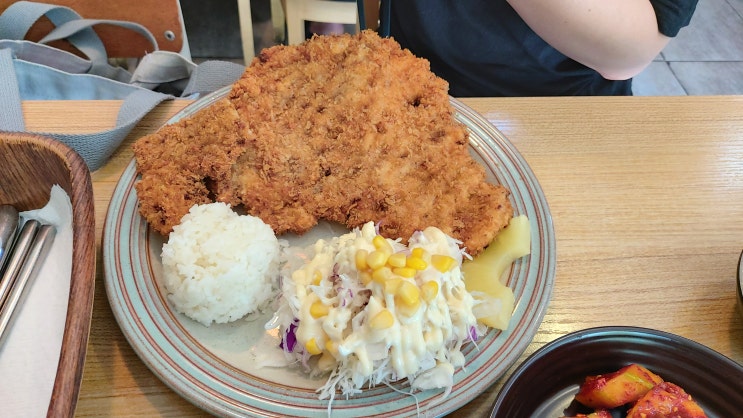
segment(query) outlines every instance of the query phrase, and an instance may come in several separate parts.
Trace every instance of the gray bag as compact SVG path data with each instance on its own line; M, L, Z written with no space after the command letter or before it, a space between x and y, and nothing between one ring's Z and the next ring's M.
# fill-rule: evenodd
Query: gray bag
M210 61L197 65L182 55L174 52L158 50L157 42L147 28L134 22L84 19L70 8L42 3L19 1L8 7L0 16L0 110L0 131L26 132L21 105L22 100L123 100L114 129L87 134L34 133L55 138L67 144L81 155L91 170L96 170L104 164L138 122L158 104L175 96L193 98L233 83L243 74L244 66L228 62ZM120 26L142 34L153 44L154 52L145 55L132 73L110 63L103 43L92 28L98 24L110 24ZM56 27L38 43L23 40L31 26L42 16L48 17ZM86 55L87 59L45 44L60 39L65 39ZM169 92L163 94L155 89Z

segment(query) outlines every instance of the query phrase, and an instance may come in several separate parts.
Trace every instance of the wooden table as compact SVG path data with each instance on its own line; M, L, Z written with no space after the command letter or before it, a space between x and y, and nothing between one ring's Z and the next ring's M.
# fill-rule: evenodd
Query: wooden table
M602 325L627 325L654 328L693 339L743 364L743 315L736 306L735 285L736 263L743 246L743 96L689 97L555 98L510 98L462 100L493 122L517 147L539 179L551 209L557 238L557 271L552 299L541 327L520 361L546 343L572 331ZM93 173L99 258L92 326L77 412L78 417L123 416L129 415L186 417L206 415L164 385L136 355L121 332L111 312L103 282L100 241L109 199L122 170L132 157L131 141L154 130L189 102L179 100L162 104L143 120L106 166ZM25 102L24 107L29 131L94 131L113 127L119 102ZM504 379L500 381L453 416L485 416Z

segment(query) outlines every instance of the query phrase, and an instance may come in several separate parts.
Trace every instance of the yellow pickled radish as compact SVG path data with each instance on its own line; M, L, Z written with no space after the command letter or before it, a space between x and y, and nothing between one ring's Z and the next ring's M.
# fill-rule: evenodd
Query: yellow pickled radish
M504 273L511 265L515 260L526 255L530 254L531 241L530 238L530 224L528 218L524 215L520 215L511 219L507 227L502 230L496 237L494 241L480 254L471 261L480 264L488 265L496 276L501 279Z
M482 292L475 297L484 297L498 299L502 307L499 312L491 312L486 316L476 318L482 323L488 326L499 329L507 329L515 304L513 291L502 283L501 278L508 267L517 259L530 253L530 225L528 219L524 214L511 219L507 228L500 232L494 241L480 254L472 260L465 261L462 265L462 271L466 289L470 292Z
M475 268L463 273L465 278L465 286L469 292L482 292L473 294L474 299L494 299L497 301L485 301L492 303L500 302L500 310L494 312L491 311L486 314L480 314L481 310L475 309L473 312L479 322L489 327L502 330L507 330L515 305L515 298L512 289L492 277L487 267L480 266L472 266Z

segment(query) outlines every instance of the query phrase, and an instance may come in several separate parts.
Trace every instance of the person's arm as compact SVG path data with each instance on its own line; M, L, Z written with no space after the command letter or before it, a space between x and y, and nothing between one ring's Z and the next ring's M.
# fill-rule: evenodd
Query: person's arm
M608 79L628 79L640 73L661 51L671 39L659 32L655 12L649 0L506 0L533 30L548 43L567 56L595 70Z

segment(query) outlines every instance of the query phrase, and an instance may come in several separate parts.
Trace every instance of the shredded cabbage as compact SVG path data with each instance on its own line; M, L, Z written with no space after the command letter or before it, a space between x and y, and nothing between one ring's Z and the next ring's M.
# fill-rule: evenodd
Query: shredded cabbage
M419 287L429 281L436 281L438 291L430 301L421 300L420 306L412 311L403 309L400 301L379 281L366 281L354 262L358 250L375 251L374 237L379 233L371 221L347 234L327 240L320 240L306 248L292 248L282 271L281 294L275 316L267 326L279 327L282 338L281 348L291 359L304 366L311 375L327 375L327 381L318 391L320 399L333 400L338 393L347 398L360 393L363 388L383 384L388 385L406 378L410 383L410 391L445 389L443 397L447 396L452 388L454 371L464 366L463 345L474 341L485 332L485 328L478 326L473 312L474 300L465 288L460 268L463 257L470 257L459 247L460 243L436 228L429 228L413 235L407 247L398 241L386 240L395 252L410 255L414 248L422 248L428 259L428 266L407 280ZM457 261L449 271L440 272L430 264L431 254L447 255ZM381 330L371 326L372 318L386 308L394 315L394 324ZM328 307L327 313L316 318L311 312L313 302Z

